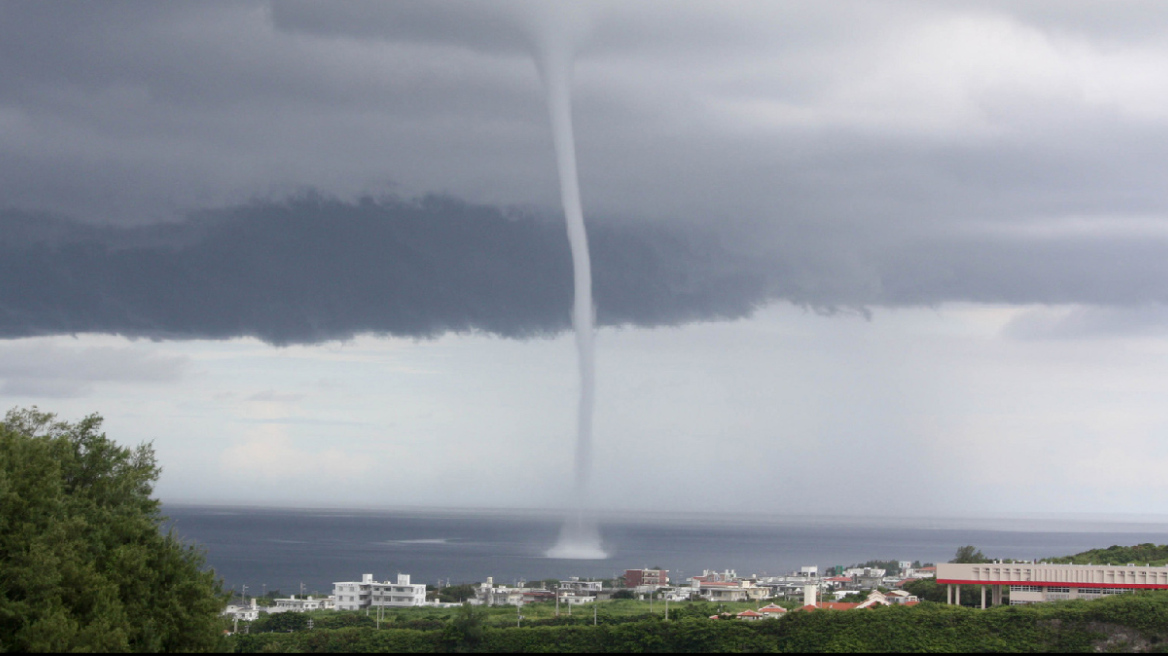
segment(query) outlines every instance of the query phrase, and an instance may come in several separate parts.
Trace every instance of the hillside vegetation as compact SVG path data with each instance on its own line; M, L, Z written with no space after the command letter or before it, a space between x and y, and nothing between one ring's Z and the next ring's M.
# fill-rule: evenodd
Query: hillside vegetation
M1145 543L1133 546L1120 546L1114 545L1104 549L1095 549L1086 551L1070 556L1050 558L1045 559L1046 562L1062 564L1108 564L1121 565L1128 564L1161 566L1168 564L1168 545L1157 545L1150 543Z

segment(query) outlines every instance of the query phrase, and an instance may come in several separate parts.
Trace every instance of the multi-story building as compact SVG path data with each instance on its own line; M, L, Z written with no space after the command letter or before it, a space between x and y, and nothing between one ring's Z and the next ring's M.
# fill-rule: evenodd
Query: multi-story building
M335 602L332 597L317 599L311 596L304 598L298 598L294 595L289 598L279 598L275 599L275 606L270 609L269 612L303 612L315 610L331 610L335 608Z
M257 620L261 611L254 598L244 605L228 605L222 614L235 620L248 622Z
M760 586L753 580L740 578L732 569L721 572L706 570L700 575L689 578L691 588L696 591L701 597L713 602L731 602L766 599L775 596L774 586Z
M844 571L843 576L847 577L851 577L855 585L862 589L872 589L880 586L885 583L884 578L887 573L885 569L866 567L861 568L852 568Z
M1168 589L1168 567L1095 565L1076 565L1037 563L995 563L964 564L948 563L937 565L936 583L947 585L947 603L960 603L961 585L978 585L982 607L986 607L986 589L990 589L992 606L1003 603L1005 586L1009 587L1011 605L1080 598L1092 599L1100 596L1146 589Z
M669 585L668 570L658 569L630 569L625 571L624 580L625 587L634 588L641 586L654 586L663 587Z
M543 601L552 601L556 599L557 593L545 588L531 588L521 581L514 587L503 585L495 585L492 577L488 577L486 581L475 587L475 599L469 603L493 606L510 605L520 605Z
M373 580L373 574L364 574L361 582L334 582L334 594L337 610L358 610L370 607L370 590Z
M396 582L386 582L382 583L374 582L371 588L371 606L376 607L421 606L426 604L426 586L422 584L411 584L410 575L398 573Z
M577 594L594 596L601 592L604 584L600 581L583 581L576 577L572 577L565 580L561 580L557 587L558 590Z
M603 589L601 581L582 581L577 577L573 577L559 582L555 593L560 603L574 604L589 603L595 601Z
M334 595L337 610L358 610L375 607L423 606L426 602L425 584L411 584L409 575L398 573L396 583L375 581L372 574L364 574L361 582L334 582Z

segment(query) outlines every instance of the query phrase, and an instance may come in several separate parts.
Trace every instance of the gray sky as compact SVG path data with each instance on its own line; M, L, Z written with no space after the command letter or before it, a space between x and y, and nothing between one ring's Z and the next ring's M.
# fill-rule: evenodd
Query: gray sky
M109 2L68 5L10 1L0 5L0 340L0 397L8 406L36 404L71 417L97 410L120 441L154 440L166 469L160 491L168 499L278 503L545 506L558 500L573 449L575 365L568 336L569 268L548 119L530 45L557 25L577 46L573 104L585 214L590 223L600 324L596 463L600 502L610 507L838 512L1156 511L1163 486L1168 310L1168 6L1158 2L941 2L693 3L671 1L569 3L555 16L540 2Z

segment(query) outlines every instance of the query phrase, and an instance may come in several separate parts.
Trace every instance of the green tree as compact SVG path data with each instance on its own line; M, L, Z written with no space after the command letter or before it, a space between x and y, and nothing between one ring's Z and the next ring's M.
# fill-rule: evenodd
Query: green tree
M900 574L899 561L893 560L870 560L866 562L852 565L847 569L858 568L874 568L886 570L888 575L893 576Z
M475 597L476 586L472 584L459 584L461 585L448 586L443 588L438 591L437 596L439 601L447 603L462 603Z
M457 651L472 650L481 643L485 635L485 621L487 617L486 611L476 608L468 603L464 603L449 624L445 633L445 642L453 649Z
M916 596L922 601L927 601L939 603L946 603L947 599L947 592L945 586L937 584L933 579L918 579L905 584L903 589L911 594Z
M958 548L954 559L949 562L954 563L961 563L965 564L972 563L985 563L990 562L990 559L972 545L966 545Z
M218 615L227 601L220 580L204 568L202 553L161 529L160 503L151 497L160 469L148 443L133 449L120 447L99 431L102 419L94 414L70 425L34 408L10 411L0 425L0 651L187 651L216 649L221 643L222 623Z
M251 625L251 632L257 633L276 632L289 632L305 630L308 628L309 617L302 612L281 612L263 615Z

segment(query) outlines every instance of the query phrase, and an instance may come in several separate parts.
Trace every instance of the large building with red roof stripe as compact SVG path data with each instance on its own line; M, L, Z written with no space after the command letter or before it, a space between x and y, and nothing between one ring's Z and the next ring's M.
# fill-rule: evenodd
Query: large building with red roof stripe
M1168 589L1168 567L1125 565L1079 565L1040 563L1009 563L997 562L970 564L946 563L937 565L937 583L947 585L947 603L960 603L961 585L978 585L982 608L987 606L986 593L990 593L990 605L1000 605L1003 601L1003 592L1008 586L1011 605L1080 598L1096 598L1100 596L1149 589Z

